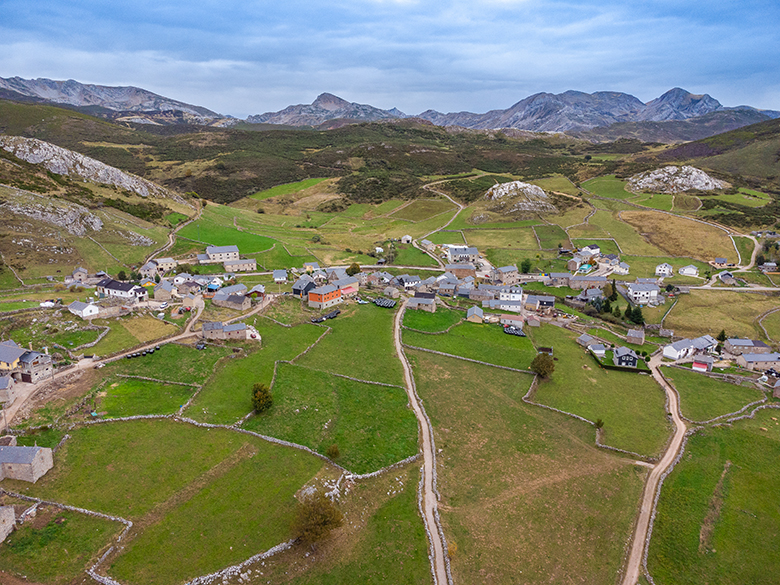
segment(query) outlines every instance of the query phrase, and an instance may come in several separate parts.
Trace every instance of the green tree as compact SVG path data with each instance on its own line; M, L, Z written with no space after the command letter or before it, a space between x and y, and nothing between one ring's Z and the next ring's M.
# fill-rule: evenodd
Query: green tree
M600 418L596 420L595 425L596 428L599 429L603 428L604 424L604 421Z
M521 262L521 273L526 274L530 272L532 266L532 262L528 257Z
M346 269L346 273L350 276L353 276L361 271L361 266L357 263L353 263Z
M138 281L141 279L141 275L137 272L136 271L132 271L130 276L130 280L133 281Z
M295 535L296 534L304 544L312 544L322 539L330 533L330 531L342 525L343 521L343 515L334 503L321 492L316 492L301 496L292 528Z
M117 279L121 281L126 281L127 279L127 275L125 271L124 270L120 270L117 275Z
M623 314L624 318L628 320L631 320L632 314L632 309L630 305L627 305Z
M644 324L644 319L641 307L637 306L633 310L630 320L634 323L640 325Z
M612 312L612 308L611 303L609 299L606 299L603 303L601 311L605 313L610 313Z
M545 353L539 353L533 360L531 364L530 369L542 377L545 378L549 377L554 371L555 365L552 357Z
M611 302L614 302L618 300L618 291L617 286L614 279L612 279L611 286L611 291L609 297L608 297Z
M616 304L614 307L613 311L613 315L618 318L620 318L622 314L620 309L618 305Z
M721 342L725 342L727 338L727 336L725 330L721 330L721 332L717 335L716 339Z
M332 460L338 458L340 455L340 450L337 444L333 443L335 444L330 445L326 451L326 456L330 459Z
M259 414L269 409L273 403L272 395L268 386L261 383L257 383L253 385L252 392L252 403L255 412Z
M159 274L157 274L154 279L156 283L160 283L161 282L161 278Z

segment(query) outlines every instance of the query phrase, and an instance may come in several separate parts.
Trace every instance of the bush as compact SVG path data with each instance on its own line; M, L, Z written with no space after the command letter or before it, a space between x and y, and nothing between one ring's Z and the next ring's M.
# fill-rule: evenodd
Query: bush
M552 357L545 353L539 353L533 360L531 364L530 369L542 377L545 378L549 377L554 371L555 367L554 362Z
M259 414L267 410L272 406L273 402L272 396L269 387L264 384L257 383L253 385L252 394L252 402L254 410L257 414Z
M331 444L326 451L326 455L330 460L336 459L340 456L340 452L339 448L337 444Z
M331 530L342 525L344 517L335 504L322 493L316 492L301 497L292 529L302 542L312 544L320 540L329 534Z

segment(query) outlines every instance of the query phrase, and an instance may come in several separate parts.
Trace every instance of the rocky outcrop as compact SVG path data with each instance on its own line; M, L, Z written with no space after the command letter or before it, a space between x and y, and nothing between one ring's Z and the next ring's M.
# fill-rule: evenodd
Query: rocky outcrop
M0 209L59 227L63 228L73 235L83 236L92 231L100 231L103 227L103 221L82 205L58 200L24 191L9 188L7 199Z
M667 166L662 168L634 175L628 181L628 188L633 191L645 191L657 193L678 193L694 189L704 191L727 188L728 183L715 179L703 171L690 166Z
M493 185L485 194L484 198L495 203L489 210L506 214L520 211L551 212L557 211L555 207L549 200L543 189L535 185L519 181L515 181Z
M83 155L37 139L0 135L0 147L27 162L41 165L52 173L69 176L74 175L93 182L111 185L133 192L143 197L163 198L172 199L184 205L188 205L183 198L147 180L125 172Z

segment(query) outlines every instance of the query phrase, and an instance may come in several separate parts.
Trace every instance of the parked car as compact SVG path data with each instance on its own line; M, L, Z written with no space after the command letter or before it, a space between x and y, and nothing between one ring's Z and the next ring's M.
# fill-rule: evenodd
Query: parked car
M167 302L162 302L159 306L160 309L164 309L168 307L168 302L166 301Z
M206 346L207 345L203 342L198 342L195 346L196 350L205 350Z
M317 323L321 323L325 321L327 317L323 316L319 316L321 317L313 317L311 318L311 322L316 324Z

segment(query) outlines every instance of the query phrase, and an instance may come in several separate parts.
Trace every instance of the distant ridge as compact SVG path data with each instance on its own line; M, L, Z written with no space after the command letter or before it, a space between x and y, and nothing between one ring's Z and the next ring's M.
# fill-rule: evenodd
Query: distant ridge
M289 106L281 111L250 116L246 119L246 123L261 123L280 124L296 126L318 126L331 120L340 119L369 122L382 120L406 118L405 114L394 108L390 110L384 110L368 105L349 102L330 93L322 93L309 105L302 104Z

